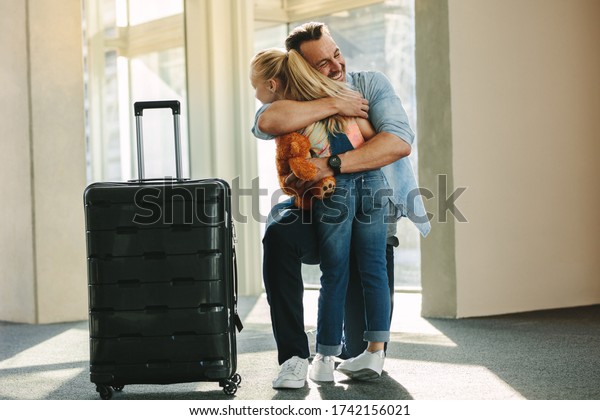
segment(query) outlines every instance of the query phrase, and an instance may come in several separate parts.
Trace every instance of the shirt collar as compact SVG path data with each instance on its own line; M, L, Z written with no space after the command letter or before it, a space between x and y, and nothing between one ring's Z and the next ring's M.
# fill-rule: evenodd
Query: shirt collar
M346 75L346 83L351 86L354 86L354 81L351 73L347 72Z

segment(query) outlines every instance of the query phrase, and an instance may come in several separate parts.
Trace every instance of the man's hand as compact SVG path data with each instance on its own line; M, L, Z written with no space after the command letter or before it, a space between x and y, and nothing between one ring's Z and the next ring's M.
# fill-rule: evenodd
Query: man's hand
M289 186L295 188L299 190L304 190L309 188L316 183L322 179L328 176L334 176L333 171L327 164L327 158L309 158L308 161L315 165L317 169L317 173L314 178L308 181L301 180L292 173L286 178L285 183Z

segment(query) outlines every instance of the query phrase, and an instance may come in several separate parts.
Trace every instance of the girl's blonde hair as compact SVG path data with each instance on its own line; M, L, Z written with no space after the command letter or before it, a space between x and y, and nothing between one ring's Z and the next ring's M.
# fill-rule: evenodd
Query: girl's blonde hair
M254 76L265 80L276 79L281 85L282 98L299 101L307 101L329 97L342 97L345 92L350 92L350 88L343 83L330 79L311 67L297 51L293 50L287 52L280 49L273 48L260 51L255 55L251 62L251 68ZM346 118L339 115L334 115L321 121L329 133L343 132L346 125Z
M286 67L286 53L282 50L274 48L260 51L251 59L251 71L253 76L265 81L273 79L277 80L284 88L287 84Z

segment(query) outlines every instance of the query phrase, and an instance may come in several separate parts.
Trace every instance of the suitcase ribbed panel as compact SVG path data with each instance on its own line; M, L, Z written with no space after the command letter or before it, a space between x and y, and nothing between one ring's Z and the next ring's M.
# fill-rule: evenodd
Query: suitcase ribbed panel
M134 310L143 310L147 307L192 308L203 305L226 301L223 282L219 280L207 281L196 281L176 280L168 283L130 283L95 285L89 285L89 296L90 306L96 310L113 310L117 311Z
M122 190L118 190L118 195L108 188L100 189L86 198L87 218L87 230L101 230L112 229L116 227L137 227L149 225L155 228L168 227L172 225L192 225L218 226L225 224L223 208L226 197L222 190L197 186L171 188L167 187L160 188L155 186L137 187L127 185Z
M182 335L206 335L230 332L229 315L227 307L207 305L198 308L174 309L163 307L149 308L139 311L90 311L90 337L96 338L138 337L136 336L148 337Z
M205 254L171 255L148 255L144 257L127 257L89 258L89 283L94 285L107 284L122 284L164 282L178 283L188 280L193 281L206 281L223 280L225 272L224 267L225 262L221 252Z
M147 256L166 254L185 254L205 252L210 253L218 252L224 247L224 228L204 227L174 226L166 229L143 229L95 231L89 231L87 236L89 257L105 258L110 257Z
M134 364L104 365L98 366L90 364L90 381L97 384L113 384L117 385L138 384L167 384L202 381L215 381L230 377L233 369L226 361L222 360L203 360L195 362L171 362L165 363L157 362L150 364Z
M222 356L229 353L229 337L225 334L219 334L208 337L200 335L193 336L183 335L176 335L168 337L134 337L107 339L90 339L91 352L94 356L93 364L97 366L101 365L140 364L152 364L182 362L195 362L204 361L208 362L223 361L221 367L228 363Z

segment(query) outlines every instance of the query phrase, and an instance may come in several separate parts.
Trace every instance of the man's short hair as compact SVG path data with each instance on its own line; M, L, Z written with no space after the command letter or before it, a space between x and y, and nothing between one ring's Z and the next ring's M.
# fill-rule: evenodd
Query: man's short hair
M321 39L322 35L325 34L329 35L329 31L326 25L321 22L308 22L293 29L285 41L286 51L295 50L301 53L300 48L303 42L317 40Z

